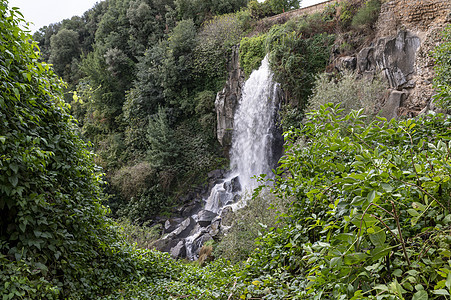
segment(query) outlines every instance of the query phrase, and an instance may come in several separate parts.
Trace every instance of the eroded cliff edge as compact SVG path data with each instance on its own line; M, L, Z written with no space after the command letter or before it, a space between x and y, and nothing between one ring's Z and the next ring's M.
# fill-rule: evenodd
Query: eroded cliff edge
M387 89L385 97L378 105L380 115L389 119L402 116L413 117L429 109L435 109L432 99L434 92L432 85L434 74L434 61L430 54L441 41L441 33L446 25L451 22L451 1L435 0L397 0L383 2L378 20L376 24L375 37L356 54L345 57L334 57L334 63L338 69L346 65L362 76L376 76L381 73L387 81Z

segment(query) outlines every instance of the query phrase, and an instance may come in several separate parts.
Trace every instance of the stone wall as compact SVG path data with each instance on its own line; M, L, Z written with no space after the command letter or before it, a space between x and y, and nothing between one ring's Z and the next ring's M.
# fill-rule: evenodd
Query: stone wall
M266 22L273 23L279 23L278 20L279 19L287 20L292 18L316 13L321 12L323 11L325 7L341 0L328 0L317 4L302 8L294 10L289 11L281 14L266 18L265 19Z
M443 24L450 20L451 1L447 0L394 0L392 1L383 1L381 12L378 23L378 34L382 36L396 35L395 29L396 31L400 27L405 27L412 31L428 31L431 27L431 26Z

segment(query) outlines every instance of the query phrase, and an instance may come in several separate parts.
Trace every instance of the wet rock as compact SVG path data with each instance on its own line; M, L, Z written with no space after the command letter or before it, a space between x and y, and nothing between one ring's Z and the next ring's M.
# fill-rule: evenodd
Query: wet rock
M183 206L180 213L182 217L186 217L191 216L198 212L202 207L202 204L200 200L196 199L196 200L189 204L185 206Z
M198 222L200 226L205 227L209 226L214 218L217 217L217 214L211 211L205 210L203 210L199 212L198 217Z
M192 217L188 217L190 218L185 219L175 230L168 234L169 235L165 238L177 239L186 238L190 233L193 229L195 227L196 223Z
M223 186L226 192L227 191L229 193L235 193L241 191L241 186L238 175L229 181L226 182L225 181Z
M182 218L174 218L172 219L167 219L164 224L164 228L163 231L164 233L168 233L173 231L182 223L184 219Z
M220 178L223 178L224 176L225 171L221 169L217 169L212 171L207 174L209 180L216 180Z
M214 220L213 219L209 228L209 232L208 233L213 237L217 236L220 232L221 221L221 217L219 216L217 216Z
M157 250L164 252L169 252L171 248L175 247L181 240L182 239L174 239L168 238L164 238L157 241L153 244L153 247Z
M185 258L186 256L186 251L185 242L184 240L180 240L175 246L171 248L169 252L172 258Z
M215 101L215 105L217 116L217 139L224 148L224 153L228 156L228 151L231 147L233 127L233 123L235 111L238 105L239 98L241 97L241 91L245 80L244 71L240 68L239 61L239 47L237 46L232 48L232 55L227 64L227 70L229 73L224 89L218 93Z
M208 241L213 239L213 237L208 233L202 233L198 235L198 236L193 242L191 246L191 250L193 257L197 259L199 252L200 248Z

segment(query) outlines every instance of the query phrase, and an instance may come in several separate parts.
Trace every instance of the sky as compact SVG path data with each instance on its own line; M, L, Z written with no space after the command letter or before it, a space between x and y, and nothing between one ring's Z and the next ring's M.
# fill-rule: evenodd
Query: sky
M81 16L86 11L94 6L96 2L100 2L100 0L9 0L9 7L19 7L21 12L24 16L26 21L34 23L35 24L30 24L29 29L33 33L42 27L50 24L59 22L65 19L71 18L73 16ZM324 1L325 0L302 0L302 7L304 7Z

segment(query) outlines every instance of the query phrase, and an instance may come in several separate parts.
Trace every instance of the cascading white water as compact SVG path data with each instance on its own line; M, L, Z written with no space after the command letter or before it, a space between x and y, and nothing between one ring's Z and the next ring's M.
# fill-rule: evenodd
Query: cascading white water
M232 173L238 174L241 186L245 190L251 190L256 187L256 181L250 178L256 175L265 174L269 175L272 174L272 146L275 109L275 97L277 86L272 80L272 74L270 71L268 59L266 56L259 69L253 72L245 84L243 89L242 98L234 117L234 131L231 152L231 167Z
M260 68L252 73L244 85L240 102L234 117L234 129L230 154L231 160L231 169L226 178L212 188L210 195L206 200L204 209L197 214L192 216L193 220L198 224L185 239L186 257L192 260L198 259L196 253L203 243L203 237L212 228L199 225L203 220L204 216L219 216L224 207L229 206L233 209L244 206L247 200L242 195L249 193L257 186L257 180L251 178L265 173L269 178L273 176L272 169L274 161L272 155L273 149L276 108L276 101L278 85L272 81L272 75L267 57L265 57Z
M205 209L218 213L226 205L235 201L237 193L250 192L257 186L257 181L251 177L265 174L272 177L272 147L275 110L276 109L275 98L278 87L273 81L267 56L265 57L260 68L252 73L244 85L240 102L234 117L234 130L230 155L231 159L231 170L224 183L220 183L215 186L206 202ZM240 188L236 188L236 182L239 182Z

